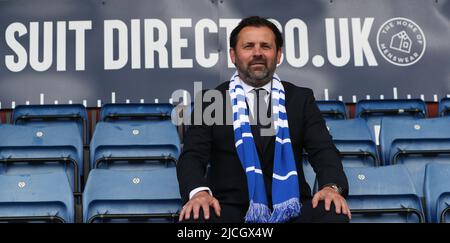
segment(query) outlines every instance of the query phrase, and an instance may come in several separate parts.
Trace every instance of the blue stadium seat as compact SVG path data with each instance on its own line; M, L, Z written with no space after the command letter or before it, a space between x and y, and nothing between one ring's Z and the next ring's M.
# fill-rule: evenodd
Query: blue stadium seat
M176 173L176 167L162 169L141 171L133 170L119 170L97 169L92 170L89 176L83 196L83 220L90 223L103 222L176 222L182 205Z
M15 107L12 114L12 118L13 124L22 125L35 125L39 126L63 123L73 123L77 125L79 129L79 134L83 140L84 144L89 144L89 133L88 118L86 109L83 105L79 104L64 104L60 105L20 105Z
M100 114L100 121L107 122L118 122L122 123L124 122L128 123L133 122L151 121L165 119L171 119L171 115L174 105L161 103L155 104L146 104L136 103L134 104L105 104L102 108Z
M314 170L309 162L307 158L307 155L303 155L303 160L302 162L303 170L306 181L312 190L314 191L315 187L316 179L316 174Z
M377 145L379 145L379 135L381 119L387 117L398 118L402 118L407 117L411 119L415 119L424 118L427 116L427 111L425 102L419 99L412 99L408 100L402 99L396 100L363 100L359 101L356 105L355 118L361 118L366 120L368 126L374 136Z
M174 166L180 154L180 140L175 125L172 124L170 120L160 120L147 124L124 124L104 122L99 122L96 127L92 140L90 148L90 162L91 168L123 168L137 169L140 165L144 168L157 168L170 166ZM143 162L152 162L150 163L141 163ZM138 163L131 163L133 161Z
M8 175L0 174L0 222L62 222L73 223L75 218L74 199L72 191L65 172L55 171L56 172L27 175Z
M342 101L334 100L327 100L329 101L321 100L316 101L316 103L322 115L322 116L326 121L331 120L336 120L347 119L347 110L345 105Z
M340 152L342 160L343 166L348 167L375 166L379 166L377 147L369 129L363 119L350 119L348 120L331 120L326 123L328 129L333 139L334 144Z
M438 161L450 163L450 122L445 118L439 118L411 120L407 119L403 120L388 118L384 118L382 122L380 138L381 142L381 148L384 159L384 164L404 164L412 176L417 192L420 196L423 196L423 186L426 163L433 163Z
M439 111L439 116L449 116L450 114L450 98L446 97L440 100L438 109Z
M349 194L347 201L352 214L352 222L356 223L361 222L397 222L408 223L425 222L421 200L417 194L408 172L402 165L390 165L392 166L368 167L350 167L344 168L346 174L349 182Z
M425 180L425 184L424 186L426 203L427 221L433 223L437 223L441 222L450 223L450 168L450 164L436 163L431 163L426 166Z
M32 126L10 125L0 125L0 165L0 174L14 175L23 174L32 174L45 173L53 171L64 171L67 175L74 192L79 192L80 184L80 179L83 169L82 157L83 153L83 145L82 140L79 135L79 131L77 126L73 124L54 124L51 126Z

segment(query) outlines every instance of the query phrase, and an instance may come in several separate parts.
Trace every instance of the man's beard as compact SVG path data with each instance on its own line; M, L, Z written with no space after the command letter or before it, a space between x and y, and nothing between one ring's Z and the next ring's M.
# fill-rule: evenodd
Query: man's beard
M272 79L275 70L275 66L272 69L267 66L267 61L262 59L262 58L252 60L247 66L247 69L245 69L238 64L239 63L238 61L236 66L239 72L241 77L240 77L244 82L253 87L261 87L270 82ZM256 64L256 63L264 66L263 70L261 70L255 71L251 69L251 65Z

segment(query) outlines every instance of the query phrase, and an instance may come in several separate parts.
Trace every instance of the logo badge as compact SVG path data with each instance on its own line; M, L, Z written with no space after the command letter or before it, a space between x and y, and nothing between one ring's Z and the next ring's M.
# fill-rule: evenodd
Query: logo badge
M425 36L421 28L416 23L409 19L400 17L396 18L393 18L385 22L380 28L377 35L377 46L380 53L387 61L395 65L402 66L408 66L413 64L420 60L424 53L426 48L426 41Z

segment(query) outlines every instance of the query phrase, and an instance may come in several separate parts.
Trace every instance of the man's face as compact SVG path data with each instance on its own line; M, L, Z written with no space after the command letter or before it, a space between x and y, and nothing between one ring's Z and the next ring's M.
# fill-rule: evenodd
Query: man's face
M271 81L277 65L280 61L282 51L281 48L277 51L274 32L267 27L257 27L249 26L242 29L239 34L235 49L231 48L230 51L230 56L238 71L240 78L246 83L254 87L260 87Z

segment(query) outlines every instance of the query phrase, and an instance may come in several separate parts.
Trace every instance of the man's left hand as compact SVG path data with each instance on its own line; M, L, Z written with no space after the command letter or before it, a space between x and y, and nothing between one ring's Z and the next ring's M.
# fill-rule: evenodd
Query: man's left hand
M328 211L330 210L331 202L333 202L335 206L336 212L336 214L341 214L341 212L346 215L347 215L350 220L351 218L351 213L348 206L346 201L336 190L331 187L326 186L315 194L312 200L312 204L313 208L316 208L319 202L319 201L324 200L325 202L325 210Z

